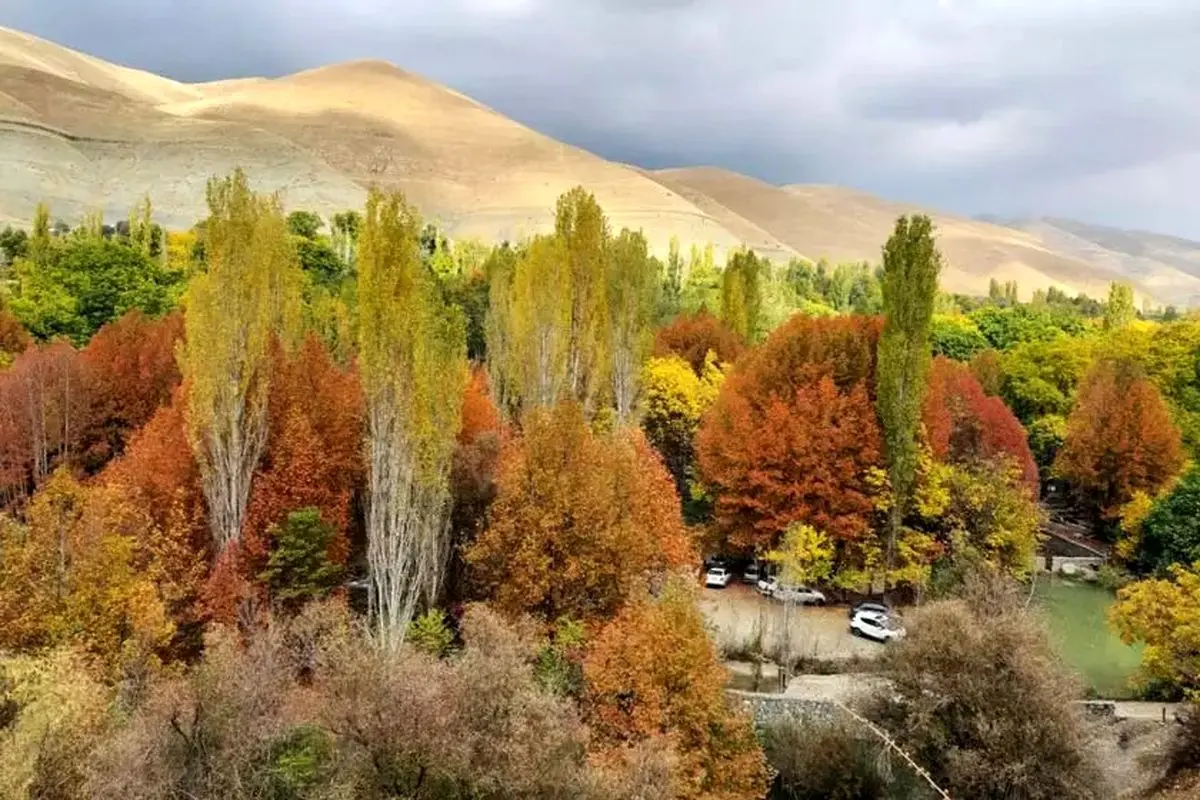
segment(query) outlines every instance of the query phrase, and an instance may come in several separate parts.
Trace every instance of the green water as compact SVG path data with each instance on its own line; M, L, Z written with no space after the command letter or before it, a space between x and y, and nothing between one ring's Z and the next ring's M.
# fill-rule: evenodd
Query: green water
M1134 696L1129 681L1136 673L1140 662L1142 646L1126 646L1108 624L1107 613L1114 601L1113 593L1099 586L1047 577L1044 573L1039 576L1034 596L1045 611L1051 635L1064 661L1081 675L1086 684L1103 698L1124 699Z

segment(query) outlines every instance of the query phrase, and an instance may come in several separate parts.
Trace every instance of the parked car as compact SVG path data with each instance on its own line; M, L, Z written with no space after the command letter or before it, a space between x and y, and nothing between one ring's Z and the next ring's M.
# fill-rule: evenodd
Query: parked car
M779 584L774 587L771 597L785 602L789 601L804 605L823 605L827 602L825 595L820 591L804 586L792 586Z
M764 576L760 569L759 565L755 562L746 567L742 575L742 582L752 585L757 585L758 581Z
M905 630L892 615L875 611L860 611L854 615L850 623L850 630L852 634L881 642L893 641L904 637Z
M756 587L758 592L766 596L772 596L778 584L778 580L774 576L764 575L757 581Z
M867 611L889 615L893 613L892 608L884 602L876 601L861 601L850 608L848 617L852 620L856 614L862 611Z
M713 567L708 569L705 575L705 586L712 588L725 588L728 584L731 576L728 570L723 567Z

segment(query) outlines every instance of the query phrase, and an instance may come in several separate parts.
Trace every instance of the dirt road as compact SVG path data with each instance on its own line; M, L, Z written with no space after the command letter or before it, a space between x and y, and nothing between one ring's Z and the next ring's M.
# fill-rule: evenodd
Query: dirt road
M763 597L747 585L735 584L723 589L703 589L700 606L712 630L719 647L725 652L747 651L757 637L760 626L763 634L763 648L772 657L781 650L785 608L783 602ZM843 607L808 607L794 606L791 615L791 648L794 656L827 659L841 659L855 657L873 657L879 653L884 645L855 637L849 633L847 609Z

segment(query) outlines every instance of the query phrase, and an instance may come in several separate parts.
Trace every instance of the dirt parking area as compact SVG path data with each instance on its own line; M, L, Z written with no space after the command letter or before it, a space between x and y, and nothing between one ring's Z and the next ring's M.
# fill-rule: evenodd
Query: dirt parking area
M718 645L725 653L745 652L750 649L761 628L764 648L769 657L779 652L783 642L785 603L762 596L749 585L733 584L724 589L703 588L700 606ZM793 606L791 614L791 648L794 656L824 659L869 658L878 655L885 645L856 637L849 632L848 608L838 606L813 607Z

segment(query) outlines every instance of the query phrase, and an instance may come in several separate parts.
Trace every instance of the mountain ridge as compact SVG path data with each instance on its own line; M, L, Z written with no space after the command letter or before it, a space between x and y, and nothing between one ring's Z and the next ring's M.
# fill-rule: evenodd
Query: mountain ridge
M942 284L951 292L984 293L990 280L1017 280L1023 295L1052 286L1103 297L1111 280L1130 280L1139 294L1161 304L1200 305L1200 244L1171 236L1052 219L984 220L885 199L847 187L810 184L774 185L715 166L654 170L613 162L515 121L477 100L383 59L362 59L317 67L275 78L251 76L190 84L109 62L24 33L0 27L0 173L12 177L0 184L0 222L26 222L38 201L47 200L56 216L72 221L97 208L108 218L120 218L147 192L163 225L186 227L204 215L204 185L209 177L242 166L259 189L282 192L287 205L325 214L362 204L368 185L403 190L422 213L452 236L509 241L551 229L557 196L579 183L595 193L614 227L641 228L655 251L664 254L672 236L685 245L711 243L720 255L746 245L777 262L793 258L876 261L897 214L923 210L934 217L946 263Z

